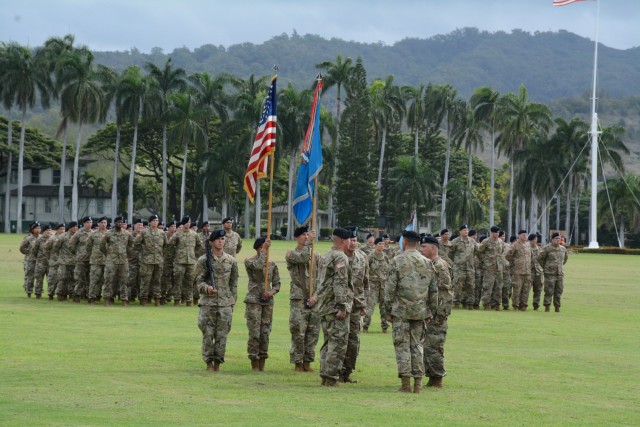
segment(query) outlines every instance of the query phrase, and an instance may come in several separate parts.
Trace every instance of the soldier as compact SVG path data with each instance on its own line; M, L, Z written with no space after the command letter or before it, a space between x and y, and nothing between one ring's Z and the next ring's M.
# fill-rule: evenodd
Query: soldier
M232 229L233 225L233 218L227 217L222 220L222 225L225 232L225 246L224 251L229 254L235 257L237 253L239 253L242 247L242 241L240 235Z
M182 229L176 232L168 244L175 246L174 275L174 306L179 306L183 302L188 306L192 306L193 290L195 276L196 250L200 250L201 243L197 234L190 229L191 220L189 216L184 216L181 221Z
M143 219L139 218L134 221L131 236L134 243L133 243L128 252L128 267L129 271L128 273L127 294L129 303L134 303L140 292L140 264L141 248L139 243L136 243L136 238L144 231L144 224Z
M78 229L78 224L75 220L68 224L66 232L58 238L54 244L54 248L58 253L58 284L56 291L58 301L64 301L71 295L74 289L74 274L76 262L74 254L70 247L69 242L76 233Z
M425 322L431 323L438 306L438 293L435 273L432 263L416 250L420 240L418 233L409 230L403 232L402 252L397 255L391 262L391 269L385 285L385 303L393 329L393 340L398 370L398 376L401 380L402 385L399 391L411 393L410 378L414 378L413 393L420 393L422 386L422 378L425 374L424 361Z
M208 221L204 221L199 224L200 232L198 232L198 236L201 242L201 247L196 254L198 258L203 255L204 255L206 246L210 233L210 225Z
M558 232L552 234L552 242L544 247L537 258L544 272L544 285L545 289L544 300L545 312L549 312L552 301L555 308L555 312L560 312L561 303L561 299L563 291L564 266L568 259L568 252L565 247L561 245L561 236Z
M375 251L375 241L376 239L374 234L369 232L366 238L366 242L362 245L358 248L368 256Z
M35 240L33 251L36 264L34 272L35 282L35 291L36 299L40 299L43 292L43 283L45 275L47 274L49 265L48 260L49 252L46 248L46 244L50 238L51 234L51 225L47 225L42 228L42 234L39 238Z
M76 263L75 267L74 276L75 286L73 292L73 301L79 303L81 298L85 298L88 292L90 280L90 265L91 249L88 250L88 243L92 233L91 228L93 222L91 216L87 216L82 219L82 227L70 240L69 245L71 249L75 254L75 259Z
M386 281L390 266L390 261L384 252L384 240L380 237L375 239L374 243L375 249L368 257L369 273L369 285L370 289L367 298L367 308L363 323L363 332L367 334L376 304L378 304L380 312L382 332L386 333L389 326L387 318L389 314L385 311L384 298L384 285Z
M460 227L460 236L453 240L449 252L450 257L453 263L454 299L454 307L459 309L460 305L472 311L475 297L474 295L475 281L475 256L477 249L477 243L472 238L468 237L469 231L468 226L465 224Z
M245 306L245 317L249 335L247 346L248 357L253 371L264 371L265 364L268 357L269 337L272 327L274 296L280 289L280 279L277 265L273 261L269 260L268 282L265 286L265 269L267 252L271 244L270 240L262 237L255 240L253 247L256 251L256 255L246 258L245 265L249 281L247 294L244 300Z
M481 264L476 251L474 258L475 279L474 281L473 304L473 309L479 309L480 302L482 297L482 271ZM478 248L480 243L484 240L485 236L478 236L477 230L471 229L469 232L469 237L473 239L476 243L476 249Z
M314 278L312 282L310 268L312 243L315 236L315 231L308 232L308 227L299 227L294 230L294 237L296 241L296 248L287 252L285 259L291 279L290 294L290 307L289 326L291 337L290 362L295 365L295 372L314 372L310 365L315 359L315 348L319 339L320 327L320 318L309 301L315 287L320 257L314 252L314 263L313 268Z
M478 252L483 270L482 295L482 302L484 310L488 310L492 309L500 311L501 295L504 283L503 274L505 268L504 251L504 243L498 236L500 229L496 226L490 227L490 236L479 245Z
M34 286L36 261L33 252L33 247L41 232L41 226L37 221L30 224L28 233L23 239L19 248L20 252L24 255L23 265L25 274L23 286L24 289L27 294L28 298L31 298Z
M349 314L352 308L354 294L351 283L349 261L344 251L350 243L351 232L343 228L335 228L332 235L333 245L330 251L321 257L318 273L318 287L310 300L312 306L317 303L317 312L321 319L324 341L320 351L320 375L322 379L321 385L325 386L334 387L338 385L337 381L341 372L346 353L349 333Z
M58 249L54 250L54 244L59 237L65 233L65 224L57 224L55 235L52 235L45 245L45 249L48 254L48 264L47 281L48 285L47 290L49 300L53 300L58 283Z
M450 235L449 230L445 228L445 229L441 230L440 235L440 240L438 250L438 255L443 259L449 264L450 268L452 268L453 264L449 255L451 247L451 242L449 239Z
M155 302L155 306L159 306L161 297L161 284L162 272L164 261L164 249L168 244L168 240L166 234L158 228L159 219L158 215L151 215L149 218L149 228L144 230L135 239L135 243L141 248L140 263L141 261L140 276L140 304L145 307L152 297Z
M537 311L540 305L540 300L544 284L544 274L543 269L538 260L539 255L542 249L539 243L541 235L535 234L530 234L528 237L529 243L531 247L532 257L532 263L531 261L532 268L531 272L533 295L533 309Z
M119 216L114 219L114 228L106 233L102 239L100 245L100 250L106 254L104 277L104 283L102 292L106 306L112 305L114 301L114 287L120 288L119 296L123 306L129 306L127 287L129 274L128 269L128 258L127 254L133 244L133 238L126 230L123 217Z
M232 322L233 308L237 300L238 267L234 257L224 252L225 230L214 230L210 235L207 249L208 253L199 258L196 265L197 286L200 293L198 326L202 333L202 356L208 371L219 371L220 364L224 362L227 337L230 331Z
M164 305L171 300L171 296L173 292L174 284L174 272L173 265L175 257L175 246L167 244L164 249L163 256L163 272L161 286L161 296L160 305ZM168 224L166 236L169 242L177 230L177 221L173 221Z
M506 237L505 232L501 230L498 235L500 239L504 242L503 249L502 258L503 264L505 267L503 273L503 283L501 293L501 299L503 310L508 311L509 309L509 303L511 296L511 291L512 287L511 280L511 270L512 268L506 258L506 255L510 247L512 242L516 239L513 235L510 244L506 244Z
M90 254L90 270L89 274L90 278L87 299L89 304L94 304L100 300L104 283L104 273L106 261L106 257L100 248L101 242L107 231L108 218L103 216L96 223L98 229L91 233L87 246L87 250Z
M512 305L514 310L526 311L531 282L531 247L527 242L527 234L526 230L520 230L518 234L518 238L511 246L507 253L506 258L513 267L512 276Z
M434 321L426 325L426 335L424 349L425 375L430 377L426 387L431 387L442 388L442 377L446 376L444 350L448 328L448 318L451 312L453 300L453 295L450 272L447 262L439 256L438 240L430 236L421 237L421 253L432 262L434 268L438 290L438 307L434 317Z
M349 260L351 273L351 279L354 292L353 310L350 312L349 319L350 323L347 350L343 364L343 369L340 375L340 381L347 383L353 383L357 382L350 378L350 374L355 370L358 354L359 354L361 319L366 313L367 301L367 296L370 290L369 285L369 270L368 259L365 253L358 249L357 234L358 230L357 227L346 227L352 233L347 246L344 251Z
M384 252L390 260L395 256L395 251L394 249L391 245L391 240L388 234L383 234L382 236L384 244Z

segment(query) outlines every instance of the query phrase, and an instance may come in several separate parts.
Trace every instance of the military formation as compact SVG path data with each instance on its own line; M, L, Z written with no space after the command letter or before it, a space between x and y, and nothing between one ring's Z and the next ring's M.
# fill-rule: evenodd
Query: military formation
M446 375L444 349L451 309L527 311L531 289L534 311L544 305L544 311L560 311L563 289L564 266L569 256L558 233L554 233L550 243L543 247L538 243L542 236L521 230L508 244L503 231L494 226L487 237L463 224L452 237L447 228L435 236L405 230L399 245L392 245L388 235L377 237L369 233L363 246L358 245L358 227L337 228L333 232L331 249L323 255L314 252L315 231L302 226L294 231L295 247L287 252L285 260L291 281L289 294L291 346L288 357L296 372L312 372L321 329L324 340L319 351L321 385L331 387L358 381L353 378L360 349L361 333L368 335L376 305L379 311L382 334L391 331L402 392L421 393L423 377L429 377L427 386L440 388ZM147 221L138 220L128 226L123 217L116 217L111 227L104 217L95 222L91 217L53 227L33 223L20 246L24 259L24 289L28 297L43 298L45 276L49 300L112 304L117 300L125 307L138 300L141 305L199 306L198 326L202 334L202 357L208 371L218 371L223 363L235 305L238 298L238 266L236 255L242 248L242 239L233 229L233 218L223 218L221 229L211 231L207 221L195 228L189 216L165 225L153 214ZM248 281L247 292L244 298L246 323L248 332L247 353L253 371L264 371L269 352L275 298L282 286L277 264L269 258L270 239L255 239L253 253L244 260Z

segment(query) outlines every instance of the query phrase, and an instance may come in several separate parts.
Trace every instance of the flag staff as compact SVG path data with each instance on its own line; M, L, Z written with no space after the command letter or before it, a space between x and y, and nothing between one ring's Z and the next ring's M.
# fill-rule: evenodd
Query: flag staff
M275 144L271 147L269 157L270 157L269 186L268 214L267 223L267 238L269 241L271 236L272 216L273 190L274 165L275 161ZM264 290L267 291L268 289L269 277L269 267L270 249L268 246L266 252L265 269L265 273ZM274 75L273 79L277 78L277 73L279 69L277 65L273 66Z
M590 130L591 140L591 192L590 215L590 242L588 247L594 249L599 248L597 237L597 184L598 140L599 131L598 130L598 122L596 110L596 98L597 67L598 49L599 25L599 19L600 1L596 0L597 7L596 16L595 47L594 52L593 80L592 97L592 104L591 113L592 113Z
M314 276L315 246L315 242L316 238L314 237L312 240L311 252L309 270L309 296L312 296L313 292ZM317 227L316 217L317 203L318 178L317 175L314 179L314 189L312 203L312 208L311 229L313 232ZM316 78L318 86L322 81L322 75L319 73ZM321 87L318 94L319 99L321 92ZM319 108L318 104L315 108Z

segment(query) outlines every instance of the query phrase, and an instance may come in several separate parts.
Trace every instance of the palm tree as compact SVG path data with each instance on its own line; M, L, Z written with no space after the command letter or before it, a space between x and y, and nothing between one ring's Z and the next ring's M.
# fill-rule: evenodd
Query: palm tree
M155 90L160 100L159 108L157 108L158 118L162 123L162 220L167 221L167 127L168 94L177 91L184 90L186 86L186 71L181 68L173 68L171 58L168 58L162 69L148 61L145 66L153 83L152 90Z
M468 179L467 186L470 191L472 189L473 173L473 154L479 147L482 151L484 149L482 136L480 132L480 124L475 118L474 111L469 107L467 107L466 113L461 116L460 123L456 127L454 133L454 141L459 149L462 145L468 153Z
M425 207L432 203L434 196L438 190L437 179L433 168L429 168L427 164L417 156L400 156L397 160L391 176L395 181L393 188L395 203L403 207L405 211L410 210L416 210L416 216L421 211L420 207Z
M0 97L7 112L7 146L8 150L7 155L7 172L5 188L4 226L4 233L10 233L10 202L11 198L10 193L10 184L12 172L12 142L13 138L12 134L13 128L13 122L11 119L11 111L13 104L12 100L9 97L5 98L5 91L9 89L3 84L3 79L0 74ZM3 43L0 47L0 62L3 62L6 54L6 48Z
M418 156L419 142L419 134L421 129L424 125L426 116L425 101L425 86L421 84L416 87L408 86L404 86L402 89L405 99L410 103L409 108L407 111L407 124L414 133L414 156Z
M477 223L483 220L483 212L482 205L471 188L458 180L454 180L449 183L449 189L451 193L449 204L449 208L447 211L447 221L451 223L459 222L466 223Z
M625 247L625 234L626 220L628 220L633 224L637 224L640 220L640 181L640 177L635 175L627 175L627 176L605 182L606 187L601 188L598 195L599 205L599 210L601 215L618 214L620 219L620 227L618 231L618 243L621 248ZM613 221L616 222L614 216Z
M399 86L394 85L394 78L391 74L384 81L380 80L375 80L371 85L370 92L372 103L372 112L374 125L379 131L381 135L379 167L377 179L376 214L380 216L380 203L382 191L382 172L384 163L387 132L390 127L402 121L404 114L406 110L403 95Z

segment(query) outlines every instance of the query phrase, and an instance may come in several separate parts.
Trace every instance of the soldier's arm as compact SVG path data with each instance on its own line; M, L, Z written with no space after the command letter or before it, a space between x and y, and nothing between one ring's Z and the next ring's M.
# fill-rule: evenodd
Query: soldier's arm
M236 248L236 253L239 253L242 247L242 240L239 235L238 238L238 242Z
M105 254L107 253L107 249L108 235L106 234L101 238L99 250Z
M252 257L245 259L245 267L247 272L254 271L262 271L265 269L266 257L266 252L261 252L258 256Z
M138 245L139 246L143 243L144 237L143 238L144 232L141 233L139 233L134 239L134 244Z
M209 274L206 260L199 259L196 264L195 273L196 280L198 292L201 294L208 295L208 287L210 286L209 279Z
M397 272L396 261L395 259L390 262L390 270L385 283L384 290L384 303L387 313L391 313L392 303L395 299L397 288L398 281Z
M347 291L349 284L349 275L348 268L349 270L348 260L345 255L342 257L332 260L334 271L333 289L334 297L340 311L346 311L346 306L349 302L347 299Z
M567 263L569 255L568 254L568 250L565 249L563 252L564 252L564 256L563 265Z
M70 239L68 243L69 249L70 247L71 252L75 253L77 245L79 241L79 232L76 232Z
M21 243L19 248L20 252L24 255L27 255L29 252L30 241L29 240L26 236Z
M302 251L292 250L288 251L286 255L286 261L288 265L309 264L310 260L310 246L306 245Z
M366 262L365 265L365 269L363 283L364 284L365 296L368 296L368 293L370 290L369 278L370 270L368 262Z
M233 296L233 304L234 306L237 300L238 276L238 270L237 261L234 259L232 266L229 283L230 291Z
M438 306L438 290L435 271L434 272L433 267L430 267L433 271L429 285L428 289L427 310L427 319L432 319L437 312Z
M277 264L274 263L274 267L273 272L271 279L272 285L272 290L276 293L280 292L281 282L279 272Z
M542 268L544 268L546 263L547 257L547 252L544 247L540 252L537 258L538 262Z

